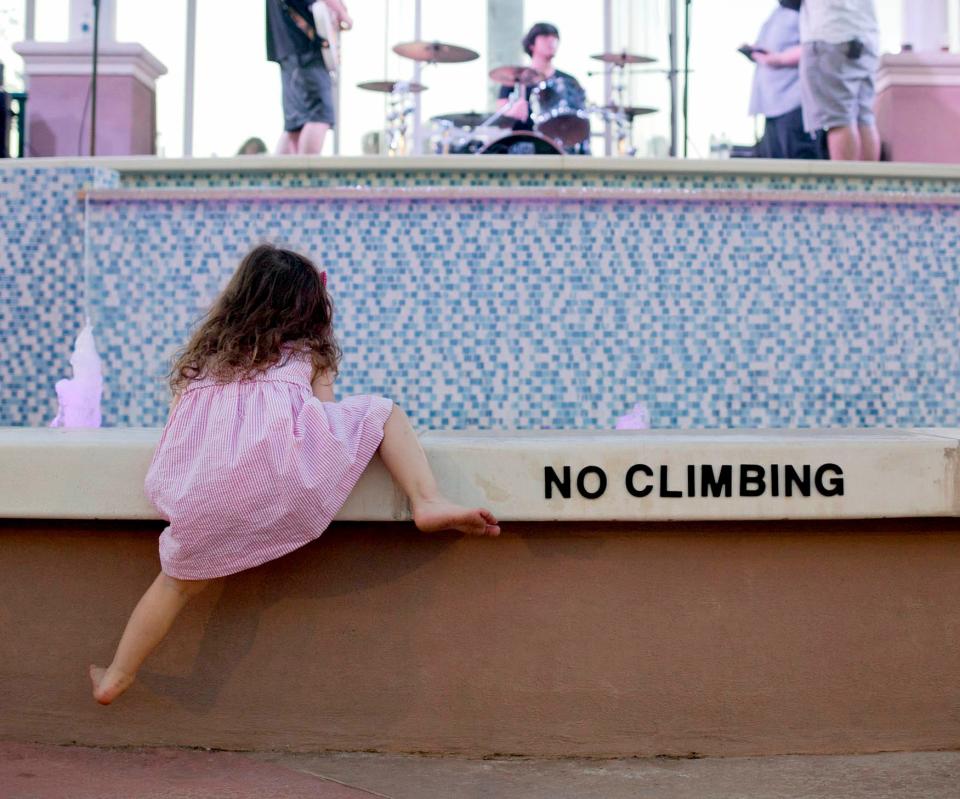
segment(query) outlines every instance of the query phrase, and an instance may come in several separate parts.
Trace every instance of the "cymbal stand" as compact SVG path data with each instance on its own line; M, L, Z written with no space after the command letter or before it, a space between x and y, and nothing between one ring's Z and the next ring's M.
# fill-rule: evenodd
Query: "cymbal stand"
M412 94L409 90L409 81L398 81L393 90L388 94L389 110L386 117L387 151L388 156L406 155L407 145L408 118L416 111L414 105L410 100Z
M514 88L510 95L506 99L507 101L505 105L499 108L488 118L481 122L479 127L491 126L500 119L508 114L521 99L521 94L523 90L523 84L519 81L515 83Z
M632 144L632 120L627 117L625 110L626 105L625 100L626 83L625 72L625 64L612 64L611 73L613 79L612 94L616 96L616 102L609 102L616 110L612 112L615 125L617 155L635 157L637 150Z

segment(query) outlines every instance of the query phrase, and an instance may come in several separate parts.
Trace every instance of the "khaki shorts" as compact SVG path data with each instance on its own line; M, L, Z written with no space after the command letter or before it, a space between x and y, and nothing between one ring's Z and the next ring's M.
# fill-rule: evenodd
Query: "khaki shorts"
M858 59L852 59L847 56L847 45L815 41L804 43L800 65L800 83L804 128L809 133L839 127L875 124L873 105L875 98L874 78L879 62L878 55L866 46Z

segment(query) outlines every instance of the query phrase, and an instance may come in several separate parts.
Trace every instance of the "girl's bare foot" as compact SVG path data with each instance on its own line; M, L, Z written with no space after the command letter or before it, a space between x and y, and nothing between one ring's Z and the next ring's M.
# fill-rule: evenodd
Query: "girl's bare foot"
M90 664L89 671L90 678L93 685L93 696L99 704L107 705L122 694L134 681L133 677L117 670L112 670Z
M441 497L435 500L417 502L412 508L414 521L418 529L424 532L433 532L450 529L473 535L499 536L500 528L496 519L490 511L480 508L468 508L453 503Z

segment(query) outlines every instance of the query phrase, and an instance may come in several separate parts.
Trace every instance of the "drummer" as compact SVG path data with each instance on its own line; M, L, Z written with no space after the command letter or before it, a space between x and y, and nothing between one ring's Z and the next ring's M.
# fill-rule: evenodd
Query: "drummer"
M542 21L533 25L522 40L523 49L531 59L531 67L545 75L547 79L556 76L577 83L576 78L555 68L552 63L559 45L559 31L554 25ZM530 117L529 99L535 86L527 86L525 98L517 100L503 115L517 120L513 126L513 130L534 130L534 125ZM499 93L498 108L502 108L508 104L513 88L506 86L502 86ZM589 154L589 138L571 148L566 148L568 152L576 154Z

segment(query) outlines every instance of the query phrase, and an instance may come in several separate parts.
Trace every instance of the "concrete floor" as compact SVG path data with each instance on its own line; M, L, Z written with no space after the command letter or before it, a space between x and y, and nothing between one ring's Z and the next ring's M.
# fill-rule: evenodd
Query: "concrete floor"
M315 774L320 774L396 799L476 799L498 797L541 799L775 799L956 799L960 796L960 752L931 752L840 756L782 756L778 757L678 759L668 758L603 760L571 759L549 760L515 759L471 760L459 758L372 754L285 755L259 754L260 760Z
M960 795L960 752L919 752L864 755L681 759L667 758L603 760L579 759L542 760L517 758L481 760L451 757L354 753L307 754L214 752L176 749L107 749L0 742L0 799L195 799L371 799L479 799L483 797L549 799L830 799L957 799Z

